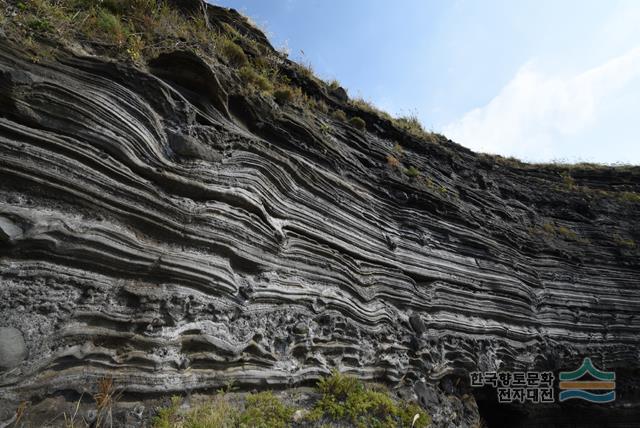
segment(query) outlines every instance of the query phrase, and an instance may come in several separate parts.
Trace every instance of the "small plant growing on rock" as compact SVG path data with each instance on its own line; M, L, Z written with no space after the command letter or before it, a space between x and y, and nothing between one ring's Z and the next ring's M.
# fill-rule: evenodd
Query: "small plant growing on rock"
M282 86L275 90L273 94L275 99L278 103L282 105L291 102L294 98L294 91L290 87Z
M365 100L361 98L355 98L350 100L349 99L349 104L356 108L374 115L387 120L393 120L390 114L381 110L375 106L372 102Z
M424 134L425 132L419 120L416 115L411 115L409 116L400 117L394 120L394 123L398 126L408 131L417 136Z
M420 175L420 171L416 168L414 166L410 166L410 167L406 169L403 171L406 176L413 178L417 177Z
M387 162L388 166L392 168L397 168L398 166L399 168L400 162L396 157L392 155L388 155L387 158Z
M557 232L561 235L567 239L572 240L576 240L577 238L577 234L573 231L566 227L562 226L561 226L557 228Z
M220 50L231 66L239 68L245 65L249 62L244 51L241 47L231 40L229 39L222 39L220 46Z
M294 409L283 404L281 400L270 391L267 391L249 395L246 399L245 404L245 410L240 416L240 426L245 427L284 428L290 425L290 422L294 412Z
M123 45L127 39L127 31L120 18L109 11L105 9L100 9L97 15L95 23L97 27L101 32L104 38L114 43L119 46Z
M270 391L260 392L261 393L248 394L245 398L243 406L229 399L226 392L221 392L213 397L202 402L192 404L190 408L186 409L181 408L182 399L178 397L172 397L170 407L160 408L152 426L156 428L285 428L291 426L292 417L294 412L293 408L282 403L280 399Z
M635 192L625 191L620 193L619 198L622 200L630 202L639 203L640 201L640 194Z
M128 43L127 52L132 61L136 62L140 61L144 47L144 43L141 37L137 35L131 35L126 43Z
M556 226L550 223L545 223L542 227L543 232L547 235L554 237L559 237L563 238L567 240L574 241L583 244L588 244L589 240L585 238L581 238L576 232L564 226Z
M30 29L34 31L43 32L51 31L52 27L48 20L36 18L35 17L30 20L29 20L27 24Z
M341 87L339 80L333 79L329 81L327 85L331 90L335 90Z
M329 108L325 102L321 100L316 100L312 98L309 98L309 102L308 103L309 107L313 109L322 113L326 114L329 112Z
M635 249L637 246L636 242L632 239L626 239L622 237L618 234L617 233L614 237L614 242L618 245L622 247L625 247L629 249Z
M415 137L424 141L433 143L437 143L437 136L433 132L429 132L424 129L421 123L415 114L406 116L393 119L393 123L397 126L410 134Z
M321 122L319 126L320 131L324 134L326 135L330 134L331 128L332 127L328 124L324 122Z
M366 126L366 122L361 118L357 116L353 117L349 120L349 124L350 124L357 129L362 130L364 130Z
M263 75L257 72L255 69L248 65L245 65L240 69L239 74L243 81L250 85L263 91L268 91L272 90L273 86L269 79Z
M395 401L386 389L366 386L356 378L333 371L329 377L322 379L318 383L318 388L322 396L308 416L309 421L318 421L325 418L338 422L347 421L357 426L386 428L411 427L421 428L430 425L430 418L417 404Z
M568 190L576 190L577 187L575 181L572 176L567 173L565 173L562 175L564 187L565 186Z
M112 409L121 395L117 393L113 379L109 377L105 377L98 382L98 390L93 397L95 401L97 414L96 419L96 426L98 427L102 426L102 423L107 424L107 418L111 426L113 422Z
M344 111L340 110L334 110L332 113L332 117L337 120L343 122L347 120L347 117Z

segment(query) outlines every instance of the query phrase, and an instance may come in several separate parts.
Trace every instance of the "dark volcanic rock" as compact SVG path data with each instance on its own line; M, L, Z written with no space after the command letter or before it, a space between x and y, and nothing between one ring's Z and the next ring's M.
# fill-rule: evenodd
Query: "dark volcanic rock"
M382 118L359 112L369 131L362 132L323 113L305 114L296 106L280 106L261 95L249 95L222 63L211 64L186 51L165 53L144 67L61 51L57 56L34 64L20 46L0 38L0 312L6 325L20 326L27 347L22 353L17 336L0 334L0 365L17 369L0 375L0 401L56 403L68 396L70 404L104 377L112 377L131 403L164 394L214 390L232 381L245 390L308 384L336 367L365 379L416 385L414 392L429 407L438 426L471 426L478 421L478 412L466 374L474 370L573 370L586 355L604 370L626 369L630 379L638 379L640 332L640 258L634 242L640 240L640 204L617 194L640 191L640 169L584 169L573 173L578 184L607 194L565 188L559 167L528 167L479 156L441 137L437 144L421 141ZM423 176L410 180L385 162L397 142ZM265 37L225 9L208 7L210 23L227 22L260 40ZM630 381L619 392L619 403L632 413L637 410L637 383ZM341 93L324 100L333 107L357 113Z

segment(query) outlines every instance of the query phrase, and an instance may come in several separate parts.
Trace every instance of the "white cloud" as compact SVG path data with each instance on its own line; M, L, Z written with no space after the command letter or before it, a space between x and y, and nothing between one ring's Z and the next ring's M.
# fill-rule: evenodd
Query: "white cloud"
M552 76L536 71L532 63L528 63L519 70L511 81L486 105L468 112L461 118L445 127L444 132L448 137L474 150L536 160L550 160L559 154L558 146L568 137L578 135L598 121L599 108L604 101L629 84L632 80L640 75L640 46L620 56L610 60L601 65L572 76Z

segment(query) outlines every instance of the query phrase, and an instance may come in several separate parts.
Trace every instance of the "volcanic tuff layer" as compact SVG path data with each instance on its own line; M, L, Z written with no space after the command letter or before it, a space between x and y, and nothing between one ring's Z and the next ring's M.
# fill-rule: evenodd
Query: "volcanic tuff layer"
M245 389L308 385L335 367L365 379L412 386L434 414L448 395L464 401L469 370L572 370L587 355L602 369L618 371L620 402L637 404L640 313L639 202L632 196L640 190L640 168L574 168L567 186L565 168L551 165L535 167L477 155L439 136L437 143L421 141L388 120L358 108L317 80L301 74L284 58L280 67L307 94L366 122L364 132L322 113L247 92L235 72L221 61L205 60L188 51L167 52L143 66L67 50L34 64L20 45L3 38L0 42L0 319L2 346L15 350L0 365L0 402L37 401L64 393L71 399L107 375L135 401L163 394L215 389L232 380ZM208 6L211 23L229 22L270 48L265 37L229 10ZM397 143L404 147L403 162L421 171L413 179L386 162ZM441 420L461 427L478 419L474 402Z

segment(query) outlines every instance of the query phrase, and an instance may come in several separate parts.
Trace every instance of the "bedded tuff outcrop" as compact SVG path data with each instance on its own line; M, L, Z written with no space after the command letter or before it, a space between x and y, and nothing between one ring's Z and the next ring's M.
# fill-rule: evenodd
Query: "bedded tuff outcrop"
M57 47L56 55L35 61L22 44L4 35L0 40L0 408L5 421L25 399L34 405L50 399L49 414L76 400L108 376L122 391L121 401L131 404L174 394L212 391L232 381L243 390L308 386L335 367L366 380L382 381L423 402L438 426L473 426L479 422L477 401L487 399L468 387L470 370L573 370L586 355L602 369L618 371L618 401L604 409L605 418L637 416L640 330L640 258L636 242L640 240L640 168L533 166L474 153L438 135L426 142L388 119L352 104L341 92L300 71L280 54L279 70L308 97L366 121L362 131L324 111L275 100L269 95L248 90L233 68L217 57L204 58L191 50L167 50L143 63L111 59L88 49ZM233 10L204 6L210 27L232 26L262 48L276 54L264 36ZM514 407L518 426L528 415L569 414L558 405ZM390 154L399 159L400 167L387 162Z

